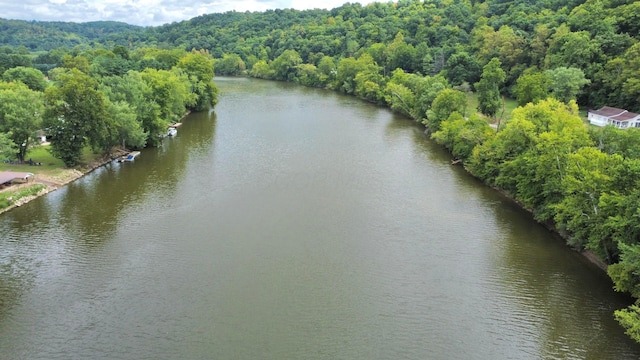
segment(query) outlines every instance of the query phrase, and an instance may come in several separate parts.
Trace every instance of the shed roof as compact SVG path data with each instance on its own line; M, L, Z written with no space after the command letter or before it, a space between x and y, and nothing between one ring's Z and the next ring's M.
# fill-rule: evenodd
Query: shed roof
M26 179L34 174L26 172L21 172L3 171L5 172L0 172L0 184L3 184L11 182L16 179Z

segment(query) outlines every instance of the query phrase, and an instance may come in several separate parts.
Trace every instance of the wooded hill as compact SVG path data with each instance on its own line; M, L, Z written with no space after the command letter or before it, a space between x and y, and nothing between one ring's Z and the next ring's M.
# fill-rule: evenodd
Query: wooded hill
M399 67L408 72L432 75L443 72L453 86L466 82L473 84L479 79L482 67L493 57L498 57L507 76L502 90L514 97L513 86L523 73L560 67L573 67L581 70L590 82L577 97L581 105L596 107L607 105L640 112L640 83L626 81L640 74L638 35L640 31L640 3L628 0L512 1L437 0L431 1L402 0L397 2L375 3L364 6L349 3L332 10L271 10L263 12L232 12L204 15L186 21L155 27L139 27L113 22L95 22L82 24L14 21L0 20L0 45L24 46L31 51L88 44L101 44L108 48L118 44L131 48L147 46L207 49L215 58L222 58L224 54L238 54L249 69L258 60L273 61L286 50L296 50L303 63L317 65L324 55L337 59L374 51L381 53L373 58L386 74ZM385 46L385 51L380 51L379 45Z

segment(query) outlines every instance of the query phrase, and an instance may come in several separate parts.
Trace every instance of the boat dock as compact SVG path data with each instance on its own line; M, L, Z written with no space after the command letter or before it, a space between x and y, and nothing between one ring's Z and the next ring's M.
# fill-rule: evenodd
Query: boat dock
M118 162L127 162L134 161L135 157L136 157L141 153L138 151L133 151L128 154L124 155L118 159Z

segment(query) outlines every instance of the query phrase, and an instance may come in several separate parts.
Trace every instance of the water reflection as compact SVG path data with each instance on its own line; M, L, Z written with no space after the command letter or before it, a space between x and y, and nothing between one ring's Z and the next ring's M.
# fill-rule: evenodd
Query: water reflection
M537 350L545 358L582 359L609 359L634 358L637 346L623 333L623 329L613 320L613 310L628 306L630 299L613 291L611 282L602 271L565 245L563 240L540 225L530 220L530 215L508 200L501 200L498 195L487 194L488 198L496 198L493 208L496 214L497 220L506 231L491 248L491 256L495 261L491 286L500 287L500 292L506 295L494 304L496 309L513 318L528 320L513 322L514 332L525 334L535 333L536 337L529 340L527 346ZM611 338L598 335L605 329ZM560 261L556 260L557 254L563 254L565 259ZM517 326L528 323L529 327Z
M179 137L165 139L159 148L147 149L132 163L121 163L113 162L66 186L0 216L0 297L0 326L7 323L2 320L14 303L38 281L45 281L67 271L71 265L69 259L82 259L99 248L106 240L113 239L120 226L133 223L138 211L153 211L153 209L138 209L138 205L146 198L153 198L160 204L168 204L183 180L188 162L203 162L201 158L213 148L215 134L216 116L214 111L190 114L181 127ZM40 273L40 264L47 264L47 273Z

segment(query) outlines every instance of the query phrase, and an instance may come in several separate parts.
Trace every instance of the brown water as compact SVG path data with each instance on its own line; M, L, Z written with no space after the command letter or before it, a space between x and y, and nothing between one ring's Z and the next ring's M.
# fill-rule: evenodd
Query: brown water
M161 148L146 150L131 163L113 163L70 185L0 217L0 359L638 359L640 350L613 320L613 310L627 306L629 299L613 292L608 278L508 201L449 163L449 156L425 137L420 127L381 108L330 92L303 88L289 84L243 79L216 79L222 93L216 112L189 115L175 139L166 139Z

